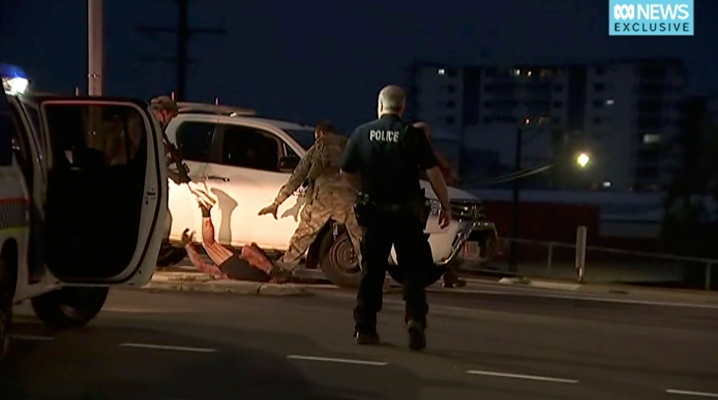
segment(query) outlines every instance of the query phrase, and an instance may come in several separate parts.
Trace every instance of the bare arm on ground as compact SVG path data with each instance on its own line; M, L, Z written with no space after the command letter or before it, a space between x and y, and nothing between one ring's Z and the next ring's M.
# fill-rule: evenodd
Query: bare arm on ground
M192 264L198 269L202 272L208 274L214 278L228 279L228 276L221 271L217 266L211 263L207 263L203 260L199 254L194 248L194 247L191 243L184 246Z

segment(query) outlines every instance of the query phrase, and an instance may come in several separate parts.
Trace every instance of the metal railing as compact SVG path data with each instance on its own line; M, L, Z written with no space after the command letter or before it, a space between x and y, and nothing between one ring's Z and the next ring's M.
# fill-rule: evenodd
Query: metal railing
M546 260L546 272L551 273L555 258L554 249L575 249L575 269L577 282L582 283L584 280L586 268L590 268L591 263L590 258L586 262L586 256L587 252L597 252L614 255L633 257L643 257L656 260L703 264L704 266L704 290L711 290L712 271L713 267L718 264L718 259L714 259L697 257L689 257L663 253L655 253L625 250L613 248L586 245L586 234L585 227L579 227L577 233L577 243L570 243L511 238L499 238L499 242L507 243L512 242L530 245L538 245L547 248L548 253Z

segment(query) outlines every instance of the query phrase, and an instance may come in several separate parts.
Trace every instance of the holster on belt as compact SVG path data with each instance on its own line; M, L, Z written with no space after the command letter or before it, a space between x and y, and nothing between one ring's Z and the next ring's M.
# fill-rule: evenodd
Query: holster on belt
M368 195L362 192L358 192L354 205L354 211L357 222L359 226L365 227L369 225L370 217L374 213L376 213L376 210L373 210L371 201Z
M356 219L359 225L365 227L371 223L373 219L382 213L394 213L407 212L413 215L421 222L422 226L426 226L431 210L429 202L425 199L425 192L423 188L415 196L404 202L396 203L374 202L367 193L359 192L354 207Z

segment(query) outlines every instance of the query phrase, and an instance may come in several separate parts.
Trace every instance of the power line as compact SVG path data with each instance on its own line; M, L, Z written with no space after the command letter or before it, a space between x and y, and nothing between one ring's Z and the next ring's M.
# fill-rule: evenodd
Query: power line
M177 100L185 100L187 81L187 67L194 62L188 55L189 42L193 34L224 35L227 33L226 29L220 28L194 28L190 27L188 14L189 10L189 0L177 0L177 19L176 28L140 25L136 26L138 32L145 35L159 33L172 33L176 35L176 53L175 57L166 57L148 56L140 57L140 61L158 63L174 63L176 67L176 87L175 91Z

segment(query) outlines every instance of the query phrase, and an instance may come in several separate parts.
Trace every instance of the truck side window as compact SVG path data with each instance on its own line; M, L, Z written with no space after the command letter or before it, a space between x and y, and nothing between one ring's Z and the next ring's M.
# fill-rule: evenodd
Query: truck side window
M216 127L216 123L193 121L188 121L180 124L176 132L176 139L179 152L182 159L199 162L209 162L211 148Z
M131 108L120 106L56 106L47 108L47 122L49 129L48 133L53 142L53 151L57 160L63 163L77 167L89 168L107 165L130 165L136 159L144 160L146 156L147 139L143 119L139 112Z
M226 125L224 128L224 134L222 154L222 163L227 165L273 172L279 172L278 165L280 153L280 145L277 138L272 134L256 128L232 125Z

